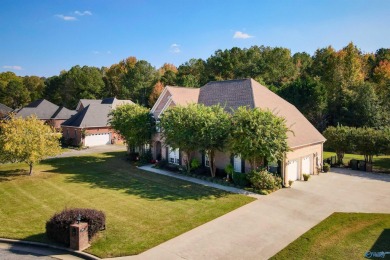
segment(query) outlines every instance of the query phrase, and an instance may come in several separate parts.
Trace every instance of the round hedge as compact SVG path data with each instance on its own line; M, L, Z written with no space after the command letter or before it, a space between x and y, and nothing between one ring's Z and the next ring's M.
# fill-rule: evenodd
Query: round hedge
M105 214L101 211L93 209L79 208L74 208L72 209L66 209L61 212L54 215L46 222L46 233L48 238L55 241L69 246L70 242L70 225L76 223L79 215L81 216L81 222L88 222L88 236L90 241L97 232L105 229Z

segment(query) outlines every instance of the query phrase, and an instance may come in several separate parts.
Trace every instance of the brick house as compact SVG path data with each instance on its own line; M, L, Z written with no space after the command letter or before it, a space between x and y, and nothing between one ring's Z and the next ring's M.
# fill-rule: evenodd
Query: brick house
M109 113L118 106L125 104L135 104L129 100L119 100L115 98L108 98L101 100L81 99L76 107L77 113L73 117L62 123L61 127L64 139L69 143L73 145L82 145L87 147L111 144L116 143L122 143L123 141L122 137L113 130L109 125Z
M151 112L157 122L166 109L173 106L180 105L187 105L191 103L199 103L208 106L219 104L225 107L226 111L234 110L241 106L246 106L253 108L269 109L273 113L286 119L286 123L292 132L288 132L288 144L291 150L286 155L283 161L279 162L273 162L273 166L281 173L285 185L291 180L298 180L302 179L302 174L306 173L315 174L323 159L323 144L326 139L317 130L300 112L297 108L254 80L252 79L242 79L238 80L232 80L211 82L200 88L188 88L167 86L160 95ZM153 138L152 143L152 154L155 159L165 159L174 164L181 164L183 159L179 149L173 150L163 142L160 133L156 133ZM250 170L250 165L238 155L233 155L228 152L217 152L215 159L217 169L224 169L226 165L230 163L233 165L236 172L246 172ZM208 166L208 160L203 153L199 153L195 156L200 160L204 166Z
M35 101L34 101L29 104L21 109L15 110L15 116L25 118L34 115L39 119L43 121L47 124L53 126L57 131L61 131L61 124L76 114L76 110L70 110L62 106L56 105L44 99L40 99Z

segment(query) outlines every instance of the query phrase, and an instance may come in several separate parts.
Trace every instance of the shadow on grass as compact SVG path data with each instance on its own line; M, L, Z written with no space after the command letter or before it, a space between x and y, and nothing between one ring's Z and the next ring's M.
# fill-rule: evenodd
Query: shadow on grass
M153 173L142 171L130 165L129 161L127 161L124 152L110 152L94 156L85 156L66 158L57 158L44 161L43 163L52 166L51 172L62 174L69 174L66 179L67 182L76 183L88 183L92 187L117 190L144 198L154 200L167 200L171 201L192 199L197 200L209 198L216 198L225 196L230 193L165 176Z
M15 169L11 170L4 170L0 171L0 182L9 181L11 181L16 178L20 176L27 176L29 175L27 170L23 169Z
M390 237L390 229L384 229L369 251L366 254L366 259L375 258L390 259L390 243L389 245Z
M342 174L352 176L364 178L369 179L377 180L381 181L390 182L390 176L389 174L377 173L367 172L363 171L353 170L345 168L340 168L332 167L330 171L334 173Z

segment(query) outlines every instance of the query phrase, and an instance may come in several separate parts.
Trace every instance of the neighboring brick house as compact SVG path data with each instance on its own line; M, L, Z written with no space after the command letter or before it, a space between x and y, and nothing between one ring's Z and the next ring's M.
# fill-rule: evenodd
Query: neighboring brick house
M62 106L58 106L44 99L39 99L20 109L15 111L15 116L25 118L34 115L39 119L43 121L47 124L53 126L56 130L61 131L61 124L76 114L76 110L70 110Z
M101 100L97 100L83 99L79 101L76 110L79 112L61 125L64 139L72 145L82 145L87 147L110 144L123 142L121 136L114 131L109 125L109 113L119 105L128 104L135 104L129 100L119 100L115 98L108 98Z
M5 105L0 103L0 119L4 118L5 117L14 110Z
M297 180L302 179L302 174L305 173L315 174L323 159L323 144L326 139L317 130L300 112L297 108L254 80L252 79L242 79L238 80L232 80L211 82L198 89L168 86L164 89L151 111L156 121L158 121L164 111L171 106L180 105L186 105L192 103L199 103L208 106L219 104L225 107L226 111L234 110L241 106L246 106L252 108L268 109L277 115L285 118L287 126L293 131L288 132L288 144L291 150L282 162L274 162L275 167L278 167L285 184L290 180ZM179 150L172 150L164 144L160 132L154 135L152 142L152 153L155 159L165 159L172 163L181 164L183 159ZM234 156L227 152L216 152L216 167L223 170L227 164L232 163L236 172L245 172L249 171L250 167L249 163L241 159L238 155ZM208 159L202 154L198 152L197 157L201 161L204 166L208 166Z

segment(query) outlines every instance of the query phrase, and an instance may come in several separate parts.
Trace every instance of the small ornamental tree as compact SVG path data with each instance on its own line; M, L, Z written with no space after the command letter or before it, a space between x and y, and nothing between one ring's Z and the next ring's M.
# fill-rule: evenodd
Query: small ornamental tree
M343 164L343 159L344 155L348 150L352 150L352 138L352 133L353 129L349 127L339 125L336 127L331 126L326 129L323 134L326 139L327 139L326 146L331 149L335 151L337 158L338 164Z
M285 123L285 119L274 114L270 111L266 110L262 110L258 108L250 109L246 107L239 107L234 113L232 117L232 126L229 138L229 149L235 154L239 154L244 159L249 161L252 170L256 169L259 162L265 159L271 161L282 160L285 154L289 149L287 142L287 133L289 130Z
M386 142L385 139L385 131L381 130L377 130L372 128L356 128L351 131L353 141L355 145L355 150L360 154L364 155L365 160L368 164L373 162L373 156L375 155L377 156L383 152L383 149L381 149Z
M162 136L166 143L173 149L179 148L185 155L185 159L187 171L189 173L191 169L190 165L194 152L200 150L200 143L198 139L198 135L196 134L199 130L199 122L203 121L201 112L199 113L198 104L191 104L187 106L178 106L172 107L165 111L161 118L160 123L162 132Z
M12 116L8 120L4 120L0 125L0 161L24 162L29 165L29 174L32 175L33 171L33 166L38 163L43 159L50 156L54 156L61 153L60 141L61 134L56 132L55 129L48 125L45 125L44 122L38 119L34 116L25 118L25 119Z
M153 119L152 119L148 109L139 105L135 104L125 104L114 109L110 114L110 124L118 133L122 135L126 142L129 147L139 147L141 152L144 145L150 143L151 137L155 130L153 126Z
M198 127L197 132L194 133L199 141L200 149L205 151L209 159L211 176L215 177L216 168L215 161L215 155L216 151L222 151L226 144L229 134L231 126L230 119L230 115L226 113L222 107L218 105L208 107L201 104L197 105L198 109L199 116L197 117L198 121Z

